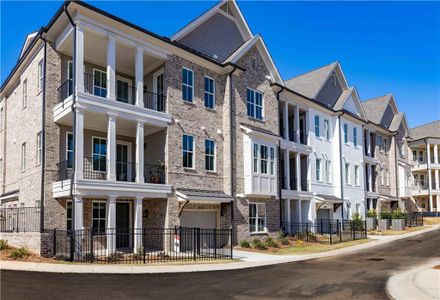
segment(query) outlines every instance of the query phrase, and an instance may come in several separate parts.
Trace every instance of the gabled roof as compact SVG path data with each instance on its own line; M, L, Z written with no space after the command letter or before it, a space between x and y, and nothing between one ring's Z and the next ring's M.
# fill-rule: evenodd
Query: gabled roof
M345 103L348 99L351 94L352 96L354 89L355 88L351 87L348 89L344 90L338 99L335 103L333 107L334 110L339 110L343 109Z
M399 114L395 114L388 129L391 131L397 131L399 128L401 123L404 118L404 113L397 113Z
M411 135L411 137L415 140L430 137L440 138L440 120L438 120L433 122L423 125L410 129Z
M392 97L392 94L389 94L375 98L370 99L363 102L362 103L364 109L366 113L368 120L376 124L380 124L388 104Z
M34 31L36 32L29 33L26 37L21 50L20 52L19 59L21 58L23 54L26 50L32 41L34 37L38 34L38 31Z
M254 46L256 46L261 56L269 70L271 74L270 75L275 82L282 84L283 82L282 78L278 71L261 35L257 34L246 42L227 58L223 63L235 63Z
M308 72L285 81L285 85L289 88L309 98L314 99L331 74L338 62L334 62L327 65L313 70Z
M348 112L352 114L358 115L362 120L367 121L367 118L358 93L356 88L354 87L350 87L343 92L333 107L334 110L339 111L343 111ZM355 107L356 107L357 113L354 112L347 109L346 106L347 100L351 99L349 98L353 99Z
M235 0L222 0L204 13L189 23L177 32L171 37L171 40L175 40L177 41L181 39L196 28L201 24L207 20L217 12L223 13L227 10L235 19L239 29L245 41L253 37L252 33Z

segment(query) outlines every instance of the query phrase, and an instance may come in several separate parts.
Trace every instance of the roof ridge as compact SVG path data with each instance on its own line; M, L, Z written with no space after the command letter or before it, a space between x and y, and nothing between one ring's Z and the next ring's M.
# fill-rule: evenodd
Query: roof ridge
M313 69L300 74L285 80L285 82L289 81L296 78L300 77L307 74L318 70L331 65L334 64L339 63L339 61L337 60L333 62L319 67L317 67Z
M440 120L434 120L436 121L432 121L428 123L421 125L411 128L410 129L410 130L426 126L430 125L437 122L440 122Z
M375 97L376 98L373 98L361 101L363 102L363 103L374 100L387 96L392 96L392 93L387 93L387 94Z

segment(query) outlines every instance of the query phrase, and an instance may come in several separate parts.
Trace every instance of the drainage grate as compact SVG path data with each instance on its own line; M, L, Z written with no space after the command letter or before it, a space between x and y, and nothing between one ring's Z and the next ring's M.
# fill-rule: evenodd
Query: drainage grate
M383 258L373 258L375 257L366 259L368 261L382 261L385 259Z

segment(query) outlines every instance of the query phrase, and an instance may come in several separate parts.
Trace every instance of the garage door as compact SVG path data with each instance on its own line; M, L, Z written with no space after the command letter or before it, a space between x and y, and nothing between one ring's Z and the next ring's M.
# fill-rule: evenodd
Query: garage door
M328 209L318 209L317 212L317 218L318 220L323 219L330 219L330 210Z
M212 229L216 228L217 224L217 217L216 219L217 211L183 211L180 219L180 223L182 227L198 228L205 229Z

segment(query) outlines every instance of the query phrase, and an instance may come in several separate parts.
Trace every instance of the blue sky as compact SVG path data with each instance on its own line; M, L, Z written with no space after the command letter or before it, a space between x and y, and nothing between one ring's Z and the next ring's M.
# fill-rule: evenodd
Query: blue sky
M253 32L262 34L280 72L285 79L337 60L341 63L350 85L356 86L362 99L368 99L388 93L394 93L400 110L405 112L411 127L435 120L440 119L440 2L262 2L238 1L239 5ZM212 6L215 2L100 2L89 2L89 3L161 35L169 36L197 16ZM61 4L59 1L41 2L12 2L0 1L1 15L1 80L2 84L16 63L25 35L46 24Z

